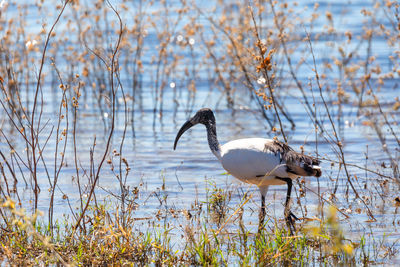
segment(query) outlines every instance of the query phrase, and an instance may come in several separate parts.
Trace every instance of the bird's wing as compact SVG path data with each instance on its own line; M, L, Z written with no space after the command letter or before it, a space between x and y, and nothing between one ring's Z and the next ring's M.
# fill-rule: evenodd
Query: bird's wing
M275 153L280 155L281 161L283 163L285 163L287 169L285 170L289 173L292 173L301 176L314 176L318 177L321 176L321 170L319 166L320 161L312 157L296 152L291 148L287 145L281 142L274 140L274 142L266 143L265 148Z

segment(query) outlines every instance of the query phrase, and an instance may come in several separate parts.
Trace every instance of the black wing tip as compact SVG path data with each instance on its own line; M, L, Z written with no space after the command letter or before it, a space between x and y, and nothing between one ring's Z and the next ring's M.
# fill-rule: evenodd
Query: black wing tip
M317 159L313 157L312 156L312 161L313 165L318 166L319 166L319 165L321 162L321 160Z

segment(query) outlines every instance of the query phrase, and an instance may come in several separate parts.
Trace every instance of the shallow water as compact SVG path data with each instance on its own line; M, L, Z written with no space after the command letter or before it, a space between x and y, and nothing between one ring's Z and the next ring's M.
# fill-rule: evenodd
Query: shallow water
M256 229L259 204L259 193L255 187L242 184L226 174L208 147L205 128L201 126L194 127L181 137L176 151L173 151L173 142L180 127L197 109L207 106L213 109L216 116L218 137L221 144L231 140L246 137L259 137L270 138L274 136L246 88L239 81L234 96L234 110L227 107L226 99L209 78L207 66L199 64L195 76L196 88L195 97L185 88L192 77L186 77L183 73L184 66L178 67L176 77L171 76L169 80L177 85L173 88L166 86L164 90L162 117L158 109L154 113L154 76L156 66L150 62L158 42L156 32L150 26L144 42L146 49L143 56L144 72L142 76L142 89L138 94L133 113L128 112L128 123L123 152L131 168L126 185L131 188L141 185L139 203L143 204L137 212L137 217L153 217L161 205L156 197L149 197L166 183L162 194L168 195L167 204L179 209L190 209L195 199L206 201L207 178L215 182L218 187L225 188L230 187L242 189L235 192L229 205L232 209L240 203L243 191L253 193L252 201L245 205L245 221L250 229ZM346 175L339 169L338 164L331 166L330 160L338 161L331 144L322 135L315 135L314 126L307 113L300 92L295 87L287 69L283 69L282 90L277 92L282 98L296 126L293 130L285 120L285 131L289 138L289 144L297 151L303 145L306 152L315 156L317 147L319 156L322 160L323 175L317 182L316 178L306 178L307 195L297 204L298 184L293 195L292 209L306 217L318 216L318 196L311 191L319 192L326 200L337 185L335 204L348 215L349 219L343 219L343 226L351 238L359 239L360 235L372 232L377 239L389 235L384 242L391 243L400 238L398 231L399 219L393 200L397 195L392 189L398 188L392 183L386 193L378 187L383 178L355 167L348 167L352 177L357 176L353 181L360 195L368 194L364 188L375 188L385 196L383 200L376 196L370 208L378 222L366 223L368 217L363 206L349 189L349 200L345 199L348 186ZM374 131L362 123L369 118L357 116L358 106L354 101L342 104L340 120L338 120L338 106L330 101L330 94L325 94L326 98L343 143L347 162L371 169L392 177L392 170L379 167L383 163L390 164ZM97 165L101 157L110 123L109 110L99 108L90 89L85 89L80 103L77 126L78 160L83 169L90 169L89 152L95 136L97 141L94 159ZM335 25L338 37L351 30L354 36L361 35L364 17L359 13L363 8L373 6L362 1L343 1L334 3L320 2L320 17L311 29L304 25L311 36L325 33L327 23L324 13L329 10L338 19ZM67 200L62 197L65 193L74 208L79 205L79 194L75 180L75 168L71 138L66 153L66 165L62 170L58 183L59 189L56 193L55 216L60 219L63 213L69 213ZM43 86L44 101L42 122L49 120L49 124L44 130L41 141L43 143L58 119L57 114L62 91L53 87L55 78L53 73L47 77ZM305 85L314 77L312 59L305 42L290 56L294 64L305 58L306 62L297 71L299 80ZM272 186L267 196L268 207L267 214L273 218L280 219L283 215L283 207L286 191L286 186ZM337 48L332 48L329 42L344 41L344 37L333 40L328 36L312 43L318 66L322 72L324 61L331 59L332 54L337 55ZM109 165L104 164L100 177L97 198L108 196L106 190L119 194L120 186ZM383 37L373 38L372 52L384 72L392 68L386 59L392 53ZM380 102L390 107L399 94L397 87L399 76L385 81L379 92ZM43 166L39 165L38 173L41 191L38 208L47 214L49 200L47 175ZM200 40L195 38L191 55L189 49L181 49L179 45L170 44L174 52L188 58L193 56L195 64L201 62L204 48L200 44ZM125 125L123 101L119 101L112 150L119 148ZM43 157L50 173L54 172L55 139L51 137ZM331 135L330 123L315 86L314 91L319 118ZM29 186L25 190L22 180L18 184L22 203L30 203L33 197ZM24 146L18 146L18 137L9 131L10 127L2 109L2 130L14 137L18 151L23 151ZM121 79L125 92L131 93L131 78L122 70ZM387 145L394 151L398 161L399 149L392 135L386 134ZM313 4L303 1L296 7L306 16L312 11ZM333 70L325 85L335 86L335 79L339 77ZM366 47L364 43L357 51L357 58L366 57ZM30 22L27 31L36 32L40 30L40 24ZM10 150L4 140L0 136L0 150L5 151ZM62 70L69 70L68 64L60 59L57 65ZM33 15L27 17L28 22L41 20L46 18ZM389 114L389 121L398 120L399 111ZM8 10L8 18L17 10L11 5ZM122 19L129 25L133 22L123 13ZM361 214L345 211L349 209L354 211L357 207L361 208ZM120 61L125 61L129 53L122 53ZM155 4L149 11L160 8ZM206 20L202 20L206 27L210 27ZM311 91L307 88L307 94L311 98ZM61 22L60 29L67 26ZM398 125L393 125L398 134ZM178 29L175 38L181 34ZM370 158L366 162L366 152ZM298 33L304 37L306 33ZM303 213L307 206L307 214Z

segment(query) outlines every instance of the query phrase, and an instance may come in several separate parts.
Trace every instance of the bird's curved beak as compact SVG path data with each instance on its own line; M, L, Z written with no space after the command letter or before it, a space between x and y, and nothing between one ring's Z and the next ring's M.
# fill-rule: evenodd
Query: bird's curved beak
M196 124L194 124L189 120L187 121L186 121L180 129L177 135L176 136L174 144L174 151L176 148L176 146L179 139L183 134L186 131L190 128L195 125Z

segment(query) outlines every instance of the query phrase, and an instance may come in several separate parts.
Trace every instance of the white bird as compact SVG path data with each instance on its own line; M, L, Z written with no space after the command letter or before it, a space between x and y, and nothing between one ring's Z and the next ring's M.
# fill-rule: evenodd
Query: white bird
M321 177L320 161L312 157L296 152L286 144L275 140L260 138L250 138L234 140L227 143L221 146L217 139L215 118L212 110L208 108L201 109L181 127L175 139L174 146L175 151L177 143L184 132L193 126L200 123L206 126L209 146L212 152L220 162L225 170L236 178L243 182L258 185L261 195L261 219L263 222L265 215L265 196L270 185L288 184L285 206L285 219L291 233L294 228L294 221L298 218L289 210L289 206L292 184L292 180L302 176L310 176Z

